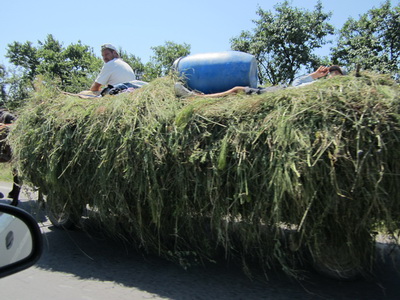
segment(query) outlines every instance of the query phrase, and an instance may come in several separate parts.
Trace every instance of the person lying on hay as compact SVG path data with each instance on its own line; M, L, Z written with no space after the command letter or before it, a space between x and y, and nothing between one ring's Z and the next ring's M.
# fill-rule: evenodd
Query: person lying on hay
M174 88L175 90L175 94L179 97L196 97L213 98L222 97L237 93L242 92L248 95L261 94L274 91L285 88L287 87L284 85L273 86L264 88L254 88L238 86L223 92L210 94L203 94L189 89L179 82L175 84ZM338 66L334 65L330 67L321 66L314 72L310 74L300 77L294 80L292 84L293 87L298 87L310 84L316 81L315 80L328 75L331 77L340 75L344 75L343 70Z
M327 76L330 78L335 76L339 76L344 75L343 71L340 67L336 65L333 65L329 67L324 66L320 66L316 71L312 73L298 78L293 81L292 86L297 87L306 85L314 83L318 79Z

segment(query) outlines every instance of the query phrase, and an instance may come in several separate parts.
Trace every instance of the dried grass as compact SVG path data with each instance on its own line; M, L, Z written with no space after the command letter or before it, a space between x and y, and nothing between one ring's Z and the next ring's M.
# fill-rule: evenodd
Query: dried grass
M399 229L400 204L399 109L399 86L386 76L364 73L362 77L345 76L321 81L306 87L287 89L257 96L238 95L216 99L178 99L173 94L173 78L161 78L135 93L85 100L63 95L41 88L22 111L10 137L16 161L23 176L50 197L79 208L86 203L97 208L99 220L110 234L133 240L138 247L189 264L196 260L211 259L222 250L226 258L239 258L247 267L247 262L255 260L266 270L277 264L291 275L297 271L303 248L309 248L318 258L331 245L345 245L345 260L351 259L356 266L363 266L371 260L371 252L364 250L372 245L374 228L384 226L390 233Z

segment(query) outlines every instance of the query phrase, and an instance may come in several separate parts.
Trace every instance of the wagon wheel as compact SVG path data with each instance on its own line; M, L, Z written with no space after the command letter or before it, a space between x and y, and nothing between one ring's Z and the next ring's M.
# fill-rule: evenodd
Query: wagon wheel
M317 240L315 239L313 244L308 245L313 268L319 273L327 277L339 280L353 280L365 273L371 260L371 256L373 252L373 241L369 233L365 231L361 234L358 233L357 246L349 242L336 239L331 239L318 237L318 247L317 244Z
M82 214L82 209L77 208L72 205L68 202L64 203L60 201L56 201L53 197L47 197L46 202L46 209L47 215L50 221L55 227L65 229L71 229L77 225L80 221Z

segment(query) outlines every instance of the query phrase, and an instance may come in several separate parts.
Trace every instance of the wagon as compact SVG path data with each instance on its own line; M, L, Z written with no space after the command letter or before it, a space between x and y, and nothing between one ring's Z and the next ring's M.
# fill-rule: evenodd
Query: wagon
M122 237L144 251L158 254L186 265L198 261L212 260L217 254L243 263L244 269L254 264L268 271L277 267L294 276L304 269L304 263L310 263L325 274L338 278L351 278L358 274L367 274L373 271L375 231L387 231L395 235L398 230L399 212L399 152L393 150L399 148L399 85L387 76L365 73L362 77L347 76L325 80L300 89L286 89L260 95L236 95L218 99L177 99L174 94L172 77L158 79L135 93L85 100L54 93L44 88L40 89L22 111L10 138L18 168L26 180L44 192L53 225L66 228L79 221L83 209L90 212L110 235Z

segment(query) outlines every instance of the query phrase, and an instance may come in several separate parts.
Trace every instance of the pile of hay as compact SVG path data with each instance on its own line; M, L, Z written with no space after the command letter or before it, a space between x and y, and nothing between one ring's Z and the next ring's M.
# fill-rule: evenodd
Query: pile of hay
M363 267L370 262L374 230L383 228L392 233L398 231L400 218L400 151L399 86L388 77L364 73L362 77L346 76L323 80L305 87L287 89L255 96L239 95L216 99L177 99L173 93L173 78L161 78L135 93L85 100L39 88L34 97L21 112L15 128L10 136L14 157L25 180L40 188L47 196L74 207L82 207L85 203L96 209L96 215L110 234L132 240L141 248L191 265L195 260L211 259L222 251L227 258L239 258L244 263L254 261L267 269L277 265L290 273L300 268L297 264L305 248L309 250L315 260L334 261L341 266Z

